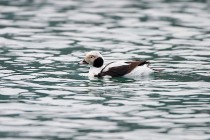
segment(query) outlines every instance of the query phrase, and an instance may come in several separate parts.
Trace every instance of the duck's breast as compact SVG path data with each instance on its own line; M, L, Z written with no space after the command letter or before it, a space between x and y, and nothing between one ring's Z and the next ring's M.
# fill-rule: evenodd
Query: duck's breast
M102 68L99 68L91 67L89 70L88 76L90 77L94 77L94 76L99 74L101 72Z

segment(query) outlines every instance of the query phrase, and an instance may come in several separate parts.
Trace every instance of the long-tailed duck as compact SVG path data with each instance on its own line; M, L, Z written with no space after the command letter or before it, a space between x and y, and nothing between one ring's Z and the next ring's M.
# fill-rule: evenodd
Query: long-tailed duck
M137 60L133 61L125 61L111 62L107 64L104 64L104 60L102 55L97 51L91 51L87 53L86 54L83 61L79 62L79 64L88 64L90 65L89 76L92 77L102 77L106 76L117 77L123 76L128 77L133 77L145 75L148 75L154 72L155 70L149 67L150 62L146 61Z

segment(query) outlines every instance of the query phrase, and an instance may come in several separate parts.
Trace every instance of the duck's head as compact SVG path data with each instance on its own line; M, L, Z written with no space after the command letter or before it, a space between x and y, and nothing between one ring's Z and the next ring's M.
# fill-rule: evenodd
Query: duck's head
M104 62L102 55L97 51L91 51L87 53L86 54L84 58L80 63L81 64L88 64L94 67L100 68L99 67L103 66Z

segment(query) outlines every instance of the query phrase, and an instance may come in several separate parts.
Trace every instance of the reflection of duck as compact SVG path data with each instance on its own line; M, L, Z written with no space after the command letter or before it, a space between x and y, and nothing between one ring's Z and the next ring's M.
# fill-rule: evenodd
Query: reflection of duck
M88 64L90 65L89 76L92 77L101 77L105 76L118 77L122 76L129 77L134 77L144 75L148 75L157 70L155 70L149 67L149 64L151 64L147 61L142 61L138 60L134 61L124 61L112 62L105 65L104 64L104 60L101 54L97 51L91 51L87 53L86 54L84 60L79 63L82 64Z

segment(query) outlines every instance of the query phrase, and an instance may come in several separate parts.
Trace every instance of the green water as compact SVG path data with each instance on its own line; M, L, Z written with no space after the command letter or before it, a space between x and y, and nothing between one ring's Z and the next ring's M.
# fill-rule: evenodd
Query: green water
M206 1L136 0L115 0L111 1L89 0L9 0L0 0L0 139L11 140L99 140L177 140L210 140L210 53L210 11ZM101 51L107 61L139 59L150 60L153 67L166 69L162 72L154 74L148 77L143 77L136 79L117 78L111 79L89 79L86 74L90 68L76 64L84 57L85 51L96 50Z

